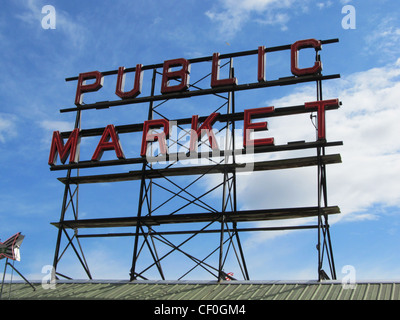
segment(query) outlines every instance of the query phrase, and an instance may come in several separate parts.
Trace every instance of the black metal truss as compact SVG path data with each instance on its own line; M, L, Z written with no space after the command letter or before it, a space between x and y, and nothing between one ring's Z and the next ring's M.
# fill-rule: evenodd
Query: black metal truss
M225 279L230 276L223 271L226 259L230 250L234 251L238 262L243 273L244 279L249 279L238 232L236 232L236 222L230 227L228 222L224 220L224 215L219 219L214 219L197 231L193 233L186 239L177 245L173 243L163 235L158 234L154 227L147 225L145 219L151 217L153 212L175 197L184 195L188 197L187 202L185 205L172 211L169 215L180 219L182 215L177 213L190 204L194 204L212 213L218 211L201 200L204 196L216 189L222 187L222 212L225 212L229 204L236 212L236 193L232 193L235 187L236 179L235 172L229 172L225 170L223 174L223 181L219 184L211 188L199 196L197 196L188 191L189 186L203 178L208 172L204 172L185 188L175 185L180 191L174 194L165 202L153 210L149 198L151 198L152 184L156 183L150 178L146 185L147 169L152 170L150 165L143 163L142 173L139 203L136 225L136 230L130 278L131 281L137 279L144 278L143 273L155 265L162 280L165 279L163 270L161 265L161 261L173 252L178 252L195 262L195 266L186 271L179 279L184 277L198 267L202 268L214 276L220 281ZM221 229L219 246L203 259L197 258L183 249L182 246L215 223L219 223ZM139 272L137 265L141 250L145 247L147 247L154 261L154 262ZM161 242L172 249L159 259L154 240ZM226 101L215 110L216 111L226 106L228 114L232 113L234 106L232 102L232 93L228 93L228 98L222 97ZM219 252L219 258L218 267L210 265L206 260L217 251ZM149 113L148 120L152 119L154 111L157 107L153 105L154 101L150 101ZM227 132L234 127L234 121L227 121L225 128ZM234 138L226 136L226 142L230 143L233 150ZM224 159L219 161L214 164L228 163L229 156L225 155ZM147 210L147 215L142 218L143 208L145 205ZM152 83L154 85L157 74L154 70ZM233 69L231 65L230 70L230 77L233 77ZM166 118L164 115L157 111L157 116ZM173 183L165 174L163 179ZM224 239L226 229L229 233L227 239ZM139 247L140 238L143 246ZM215 162L211 157L209 160ZM179 140L174 142L179 144ZM205 143L203 140L199 143ZM146 234L144 237L140 234ZM192 85L196 86L197 82Z
M330 279L329 277L323 268L324 258L326 257L332 279L336 280L336 272L332 245L329 228L328 215L323 213L323 209L328 207L327 179L326 172L326 164L321 160L325 155L325 147L317 147L317 156L318 160L317 173L317 180L318 193L317 197L318 205L318 241L317 245L318 255L318 281ZM316 85L317 93L317 100L323 100L322 80L318 80ZM320 60L319 54L317 54L315 59Z
M57 271L57 266L67 249L71 247L79 261L89 279L92 279L92 277L81 246L79 238L77 237L78 233L77 229L71 230L63 226L58 227L58 232L53 264L54 272L51 276L60 276L69 279L71 279L67 276L58 272ZM79 184L75 185L71 185L68 180L71 177L72 169L68 169L66 177L67 181L65 185L60 218L60 222L64 221L67 212L70 211L75 221L79 221L78 210ZM78 110L76 117L75 124L75 128L80 128L81 122L81 112ZM64 237L66 241L65 247L62 252L60 252L61 246L65 243L61 242ZM77 175L79 175L79 170L77 170Z
M164 168L154 168L150 158L136 158L95 162L80 161L76 164L70 164L53 166L50 170L67 170L67 177L58 179L65 184L60 220L54 224L58 229L58 233L53 265L58 276L67 277L57 271L58 265L66 250L72 248L89 279L92 277L81 246L80 239L96 237L133 237L132 262L130 272L130 280L147 279L145 272L155 267L161 279L168 279L162 262L173 253L180 253L194 264L176 279L182 279L196 269L200 267L219 281L236 279L226 271L227 256L234 256L241 271L241 276L245 281L250 279L244 253L239 234L246 232L280 230L317 229L318 271L318 279L322 280L328 277L323 268L326 257L331 277L336 280L336 274L327 215L341 212L337 206L329 207L327 199L326 164L341 162L340 155L325 155L325 148L343 144L339 142L329 142L323 141L290 143L286 145L255 148L254 153L259 153L314 148L317 152L316 157L309 157L254 163L254 171L282 169L309 166L317 166L317 207L238 211L237 199L236 171L242 165L236 162L236 156L243 151L235 149L235 121L243 119L243 113L235 112L235 91L245 90L263 86L284 85L307 81L315 81L317 85L317 99L322 101L322 80L337 78L339 75L329 76L316 75L310 77L283 79L268 83L245 87L225 88L216 90L197 88L197 82L190 85L197 91L169 96L168 98L155 95L155 83L160 65L153 65L153 73L151 95L143 100L112 102L102 102L80 108L64 109L60 112L77 111L75 128L81 128L81 112L87 109L107 107L130 103L149 102L148 120L153 119L154 114L158 117L165 117L157 108L170 99L207 94L213 94L225 100L216 110L226 108L226 113L221 116L222 121L226 122L226 141L225 150L221 151L218 157L211 153L198 153L199 158L207 158L213 164L190 167L173 167L174 161ZM83 183L125 181L140 180L140 188L137 215L127 218L117 217L98 219L79 219L78 208L79 185ZM297 218L302 217L317 217L317 225L306 225L271 227L238 228L238 223L245 221L259 221ZM219 234L219 241L205 256L199 257L191 254L184 246L200 234ZM122 165L120 164L141 164L141 169L124 173L89 176L80 176L79 169L88 167ZM212 172L222 174L223 180L198 196L189 191L190 187ZM111 227L133 227L132 232L80 234L79 230L89 228L108 228ZM223 188L220 208L211 205L202 199L218 188ZM202 223L198 228L174 230L158 230L157 226L183 224L186 223ZM302 105L277 109L274 116L307 112ZM171 194L167 200L155 207L153 201L155 187ZM156 213L178 198L187 202L183 206L162 214ZM171 177L195 175L195 178L184 186L175 183ZM142 130L142 124L115 127L120 132L133 132ZM103 128L80 130L81 136L101 135ZM201 213L179 213L183 208L193 205L200 209ZM145 250L151 258L151 263L144 266L138 265ZM167 237L173 235L188 235L185 239L176 243ZM229 59L230 78L234 76L232 61L234 56L220 56ZM178 127L190 123L190 118L177 120ZM170 249L161 254L158 249L160 244ZM162 185L158 179L170 184L176 191ZM218 264L210 262L210 257L218 255ZM174 143L183 147L178 138ZM276 49L287 50L286 45ZM67 218L67 212L71 213L72 219ZM69 133L65 132L61 135L66 138ZM77 172L76 176L72 176L73 169ZM335 42L334 38L325 43ZM63 240L66 245L62 250ZM228 93L226 97L220 93ZM159 100L158 106L153 104Z

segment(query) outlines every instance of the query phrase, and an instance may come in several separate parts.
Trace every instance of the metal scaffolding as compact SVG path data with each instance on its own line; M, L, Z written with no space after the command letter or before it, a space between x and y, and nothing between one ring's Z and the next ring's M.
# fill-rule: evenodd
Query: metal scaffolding
M219 122L223 124L220 131L225 133L224 149L218 152L202 151L191 154L185 142L185 135L174 139L170 137L170 143L180 147L183 151L164 156L165 164L160 166L160 157L153 156L93 162L87 161L52 166L51 170L66 170L66 177L58 178L65 186L59 222L52 223L58 230L53 266L57 276L69 277L59 272L59 264L66 250L73 250L88 278L93 279L79 239L99 237L129 237L132 241L132 263L129 272L129 280L148 279L145 272L156 269L159 279L166 280L168 276L164 264L166 258L178 253L190 261L186 270L175 278L179 281L199 268L219 281L241 279L250 281L250 277L240 236L244 232L283 230L316 229L318 233L317 241L318 259L318 281L329 278L323 267L327 260L331 279L336 279L336 275L328 221L328 215L341 212L337 206L328 206L326 164L341 163L340 154L326 155L326 147L343 145L341 141L330 142L318 140L310 142L300 141L287 144L255 147L252 153L257 154L293 150L316 149L316 155L279 160L256 161L251 168L253 172L315 166L317 170L317 204L311 207L246 210L239 210L236 173L240 170L246 170L246 165L237 162L236 156L243 154L243 149L236 149L235 132L235 122L243 120L243 112L235 111L235 92L243 90L308 82L316 82L317 100L322 100L322 81L340 76L318 74L310 76L285 78L246 85L207 89L201 89L198 83L211 75L207 74L189 86L192 90L160 96L155 94L156 82L162 64L142 67L153 70L150 97L103 102L84 105L79 108L62 109L61 112L76 112L75 128L80 129L80 137L101 135L105 128L81 129L81 113L85 110L109 107L132 103L148 103L148 120L161 118L172 120L160 110L168 101L189 96L213 95L223 102L216 106L214 112L220 112ZM83 219L78 216L79 185L84 184L138 180L140 184L136 214L129 217L118 217ZM311 225L303 225L272 227L239 227L240 223L247 222L292 219L314 216L318 223ZM138 170L125 172L82 176L80 170L86 168L122 165L140 165ZM199 255L191 253L190 244L201 235L217 234L219 239L215 245ZM223 179L200 194L191 191L193 186L210 174L219 174ZM303 105L276 108L273 116L310 113ZM258 50L220 56L229 61L220 67L229 69L229 79L234 77L233 59L238 56L254 55ZM84 234L79 231L88 228L115 228L130 227L131 232ZM116 126L117 133L139 132L143 130L143 124ZM181 166L178 160L185 157L204 160L200 165ZM241 273L239 277L228 272L228 262L235 261ZM220 204L210 203L204 199L219 189ZM183 132L187 132L184 126L191 123L190 118L175 120L176 126ZM266 52L286 50L291 46L265 48ZM210 147L208 139L199 139L198 149L205 145ZM192 59L191 63L210 61L211 57ZM167 196L157 204L156 197L162 192ZM174 181L180 177L190 177L191 181ZM165 226L181 226L167 231ZM65 132L60 135L65 139L71 132ZM323 43L335 43L336 38ZM102 74L116 74L113 70ZM204 121L206 117L200 116L199 121ZM179 207L178 200L185 203ZM171 238L179 235L178 240ZM131 73L135 68L127 69ZM76 80L68 77L67 81ZM328 107L327 110L339 108ZM194 206L196 210L190 211Z

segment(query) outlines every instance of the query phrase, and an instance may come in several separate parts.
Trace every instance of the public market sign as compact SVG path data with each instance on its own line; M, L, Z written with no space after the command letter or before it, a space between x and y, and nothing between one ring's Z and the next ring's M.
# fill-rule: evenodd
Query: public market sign
M327 43L337 42L337 39L323 41L311 39L297 41L289 46L274 47L266 48L262 45L255 50L224 55L216 53L209 57L188 60L183 58L164 61L162 64L146 66L139 64L134 68L126 69L120 66L116 72L103 72L95 71L80 73L78 77L68 80L77 80L75 100L76 108L62 109L61 112L108 108L114 106L175 98L183 98L201 95L245 90L249 89L292 84L310 81L330 79L339 77L339 75L321 76L322 64L317 58L306 67L299 67L299 52L305 48L314 48L316 52L322 49L322 44ZM237 120L243 120L243 149L274 146L274 137L252 138L250 133L269 130L267 121L253 122L255 118L264 118L288 114L273 106L247 109L243 112L235 114ZM53 169L57 168L57 156L62 164L66 163L69 158L69 164L79 164L79 149L82 130L76 127L69 135L65 144L62 134L58 131L53 132L48 163ZM240 84L238 77L220 78L220 62L223 58L249 55L257 54L257 71L254 77L257 82ZM168 155L167 141L170 134L171 122L164 118L144 121L140 126L142 133L140 156L145 159L148 154L148 145L153 142L158 143L160 155ZM190 144L189 151L192 155L197 153L197 143L203 136L207 135L212 151L219 151L219 147L213 131L213 126L217 121L226 122L228 116L215 112L207 116L192 115L190 122ZM112 124L108 124L102 131L101 136L90 160L85 160L95 163L100 162L104 151L114 151L116 160L122 160L127 159L120 142L118 129ZM274 80L266 80L266 56L268 52L278 51L290 49L290 69L293 76L286 78ZM296 112L317 112L317 126L318 130L317 141L326 141L325 111L339 107L339 99L328 100L310 101L296 107ZM86 104L82 101L84 94L101 90L104 82L104 77L110 74L117 74L117 80L115 86L115 93L117 100ZM211 81L209 89L191 90L190 81L191 64L210 60ZM143 70L162 68L162 76L160 94L154 94L142 97ZM125 91L125 77L128 72L135 72L132 90ZM92 82L87 84L87 79Z

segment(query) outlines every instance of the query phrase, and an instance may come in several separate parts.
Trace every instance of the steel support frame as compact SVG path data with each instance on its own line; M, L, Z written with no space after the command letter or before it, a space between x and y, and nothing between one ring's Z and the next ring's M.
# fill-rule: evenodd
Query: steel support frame
M328 215L322 213L322 207L328 207L327 179L326 172L326 165L321 160L324 155L325 157L325 147L316 147L318 160L317 173L317 184L318 192L317 190L318 220L318 241L317 245L318 257L318 281L326 280L330 279L328 275L323 268L325 256L328 263L331 279L336 280L336 273L332 245L329 228ZM322 80L318 80L316 83L317 99L319 101L323 100ZM319 53L316 53L316 60L320 61L320 57ZM318 133L318 126L316 130Z
M318 176L318 223L318 241L317 245L318 255L318 281L331 279L336 280L336 274L335 267L332 244L330 235L328 219L328 215L323 213L321 209L324 207L328 207L327 188L326 165L320 162L317 168L318 172L317 176ZM328 274L324 271L323 266L325 256L328 263L331 278L329 278ZM325 149L322 147L318 147L317 150L318 157L325 155Z
M58 279L58 276L69 279L69 277L58 272L57 271L57 267L59 262L68 248L71 247L89 279L93 279L83 251L78 235L78 229L73 230L73 234L71 236L71 231L64 227L63 223L66 218L67 211L71 206L71 213L74 219L79 221L78 212L79 184L76 185L72 192L70 181L72 169L68 169L66 178L60 218L60 222L61 226L59 227L58 232L54 256L52 278ZM74 128L81 128L81 111L77 111ZM63 237L66 239L66 244L62 252L60 252ZM76 169L77 173L79 177L79 169Z
M165 280L164 273L160 261L173 252L179 252L197 264L186 272L178 279L181 279L196 268L200 267L206 270L220 281L233 278L224 271L225 264L228 254L233 250L245 280L249 279L247 268L242 247L237 229L236 223L228 223L225 219L225 215L223 213L221 217L218 221L213 221L199 230L195 231L185 240L177 245L174 244L159 233L153 227L144 225L139 220L136 227L131 271L130 272L130 280L146 279L142 274L151 267L156 266L161 279ZM209 226L216 223L220 223L220 239L219 246L215 249L203 259L197 258L181 249L181 246L200 234ZM229 205L235 213L237 209L236 184L236 173L225 170L222 183L210 189L213 190L222 186L222 213L226 211ZM147 206L147 212L151 213L151 201L144 201L152 198L153 187L151 187L155 182L150 179L146 179L146 170L151 170L151 164L147 163L143 163L142 170L142 176L140 190L138 212L138 218L140 218L143 212L143 207ZM191 194L184 188L179 187L179 191L174 193L170 191L173 195L170 199L176 197L182 197L181 193L187 194L192 200L187 199L188 203L196 203L200 206L206 209L218 212L219 210L215 208L206 208L208 205L200 200L206 193L197 197ZM150 252L154 262L140 272L137 266L140 253L145 244ZM233 151L235 142L234 133L234 120L226 122L225 151L228 147ZM217 95L227 100L219 109L226 105L227 115L234 113L234 92L229 92L227 98L221 95ZM159 241L171 247L171 249L164 257L159 258L154 240ZM218 251L219 257L218 267L213 266L206 262L209 257ZM225 152L224 160L219 165L229 162L235 164L235 156L233 152ZM152 120L156 107L151 99L149 106L148 119ZM154 69L153 73L151 95L154 95L154 89L158 72ZM233 62L231 57L229 61L229 77L233 77ZM143 238L142 246L139 248L140 238ZM166 117L157 111L159 117ZM196 82L190 86L196 87ZM200 178L198 178L191 183L195 183ZM166 176L164 179L167 179L172 183ZM147 232L143 229L147 227ZM228 65L227 63L220 68ZM224 235L228 232L228 236Z
M150 268L156 266L161 279L165 280L166 276L162 267L162 259L174 252L178 252L195 262L195 266L186 271L178 280L182 279L196 268L200 267L210 273L219 281L235 279L224 271L225 264L229 253L234 252L244 280L250 279L240 239L239 232L250 231L317 229L318 235L317 243L318 257L318 281L329 278L323 268L324 258L327 258L332 279L336 279L336 274L327 214L324 214L322 209L328 207L326 173L326 165L320 160L317 165L318 211L318 225L254 228L237 228L237 223L227 221L225 213L229 205L232 213L237 212L236 171L231 172L225 171L223 175L223 181L211 190L222 186L223 192L221 210L213 208L207 208L212 212L222 212L221 216L198 230L188 230L167 232L163 231L157 232L154 227L141 222L140 219L147 209L147 215L151 214L152 209L153 186L157 183L146 177L146 173L152 170L152 164L146 161L142 162L142 173L137 211L138 222L134 233L102 234L97 236L129 236L134 238L133 247L132 263L130 271L130 281L147 278L142 274ZM72 236L63 224L68 210L72 211L73 219L78 220L78 211L79 182L73 190L73 184L69 183L74 165L67 168L64 192L53 264L54 270L54 275L69 278L57 271L58 264L67 249L72 248L89 279L92 277L80 243L80 238L96 236L94 235L79 235L78 229L74 229ZM222 164L236 163L234 150L235 146L235 119L229 120L230 115L235 115L235 90L220 90L228 94L226 105L227 109L226 115L228 119L226 126L226 142ZM201 233L219 233L219 244L204 258L195 257L182 249L182 246ZM164 116L155 109L154 102L162 100L155 96L155 86L157 74L157 69L162 66L154 66L151 91L151 96L145 99L149 102L148 120L152 119L155 112L159 116ZM206 193L197 197L187 191L186 188L180 187L178 192L171 192L173 197L184 197L190 203L196 203L200 206L208 207L201 199ZM142 270L138 270L138 261L143 250L146 248L150 254L153 261L150 265ZM164 236L169 234L189 234L190 236L178 244L173 243ZM81 111L86 108L69 110L62 110L62 112L71 111L77 112L74 128L81 128ZM161 257L157 250L156 242L163 243L172 249ZM317 99L322 101L322 82L325 78L320 74L320 79L316 81L317 87ZM206 259L218 252L218 266L214 266L208 263ZM318 160L325 155L325 146L316 146ZM229 57L230 78L234 76L233 57ZM210 225L217 224L221 225L219 229L207 230ZM65 237L67 243L61 253L62 241ZM210 93L221 97L220 92ZM190 85L197 89L196 83ZM79 177L79 166L76 170ZM227 152L230 146L232 152ZM163 178L168 180L168 176Z

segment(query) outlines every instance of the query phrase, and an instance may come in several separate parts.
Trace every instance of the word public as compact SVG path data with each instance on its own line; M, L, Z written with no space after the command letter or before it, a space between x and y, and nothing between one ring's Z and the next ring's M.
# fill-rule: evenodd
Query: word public
M185 91L189 88L190 62L185 58L164 61L161 88L161 93L166 94ZM274 106L264 107L244 110L243 143L243 148L261 146L274 145L274 137L251 139L251 132L269 130L267 121L253 123L251 119L271 116L275 111ZM80 129L76 128L71 133L66 143L62 139L59 131L54 131L52 138L48 164L52 166L56 164L58 154L60 161L64 164L69 156L69 163L77 163L79 159ZM166 140L169 136L170 122L166 119L144 120L140 156L146 157L148 143L158 141L160 154L167 154L168 150ZM193 115L191 121L190 145L189 152L197 152L197 143L206 133L212 150L218 150L218 145L211 126L219 119L220 113L211 113L200 126L198 115ZM314 75L322 71L322 65L320 61L316 61L312 67L304 68L298 68L298 52L304 48L313 48L321 51L321 41L312 39L298 41L291 45L291 71L294 76ZM113 124L106 126L92 157L91 161L100 161L104 151L114 150L118 159L125 159L117 132ZM103 76L98 70L79 74L75 99L75 105L81 106L84 93L97 91L103 87ZM125 78L124 67L119 67L115 94L122 99L132 99L140 95L142 86L142 65L138 64L135 70L135 76L133 90L123 92ZM338 106L338 99L325 100L304 103L305 108L317 112L318 140L325 140L325 111L327 107ZM220 66L219 53L214 53L212 57L211 76L211 88L237 85L237 78L219 79L219 70ZM257 78L259 82L265 81L265 48L261 45L258 49L258 59ZM178 80L179 84L171 85L169 80ZM94 83L86 84L86 80L94 79ZM159 129L156 133L155 129Z
M189 60L182 58L164 61L163 66L161 89L161 94L167 94L180 92L188 90L189 86L190 70L190 64ZM321 50L321 41L315 39L299 40L291 45L291 71L294 76L314 75L322 71L322 63L316 60L313 66L305 68L300 68L298 64L298 54L301 49L308 48L314 48L316 51ZM100 90L103 86L104 75L98 70L79 74L75 99L75 105L79 107L82 106L83 94ZM116 85L115 94L122 99L133 99L139 96L142 90L143 74L143 64L137 64L135 69L134 86L130 91L123 91L125 84L125 67L119 67ZM236 77L223 79L219 79L220 63L220 54L215 52L212 56L211 73L211 80L210 87L214 88L237 85L238 81ZM257 77L258 82L266 82L265 69L265 46L258 46L258 54ZM175 85L171 85L171 80L177 80L179 83ZM94 83L86 84L86 80L94 80Z

